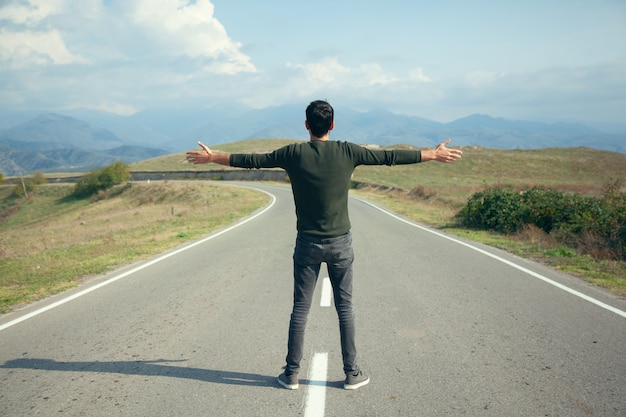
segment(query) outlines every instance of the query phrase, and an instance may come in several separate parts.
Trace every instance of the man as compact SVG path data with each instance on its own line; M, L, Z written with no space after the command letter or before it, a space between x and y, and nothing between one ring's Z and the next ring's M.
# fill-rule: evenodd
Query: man
M285 169L290 179L296 209L297 225L297 235L293 257L294 265L294 297L288 337L288 350L284 371L278 378L279 384L288 389L298 389L298 374L303 353L304 332L321 263L326 263L333 290L335 306L339 319L343 367L346 376L344 389L357 389L369 382L369 377L358 367L355 340L355 323L352 303L353 255L348 208L348 194L352 173L357 165L386 165L409 164L429 161L452 162L461 158L461 150L445 148L450 139L431 150L371 150L349 142L329 141L330 132L334 127L334 111L330 104L324 101L314 101L307 106L305 126L310 136L310 141L289 145L266 154L232 154L212 151L202 143L198 142L203 150L187 152L187 161L196 164L213 163L242 168L270 168L279 167Z

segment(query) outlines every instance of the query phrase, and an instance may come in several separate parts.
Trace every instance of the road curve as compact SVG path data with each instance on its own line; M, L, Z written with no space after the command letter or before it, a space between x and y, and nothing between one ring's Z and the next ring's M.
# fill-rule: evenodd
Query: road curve
M0 317L0 416L298 416L597 416L626 417L626 301L579 280L506 253L450 237L393 216L355 198L350 201L355 251L355 300L360 363L373 378L370 384L356 391L343 391L337 319L332 307L314 304L309 321L300 390L290 391L279 388L275 380L283 364L291 302L291 256L295 234L295 219L290 190L283 186L254 184L277 198L269 207L236 227L224 229L197 243L89 280L79 288ZM321 357L328 362L321 368L314 362ZM315 300L324 298L319 284Z

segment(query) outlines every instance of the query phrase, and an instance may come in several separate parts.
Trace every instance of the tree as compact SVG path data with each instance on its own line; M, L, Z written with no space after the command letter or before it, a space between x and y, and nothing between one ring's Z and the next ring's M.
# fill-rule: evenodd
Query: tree
M92 196L100 191L107 190L115 185L120 184L130 179L130 172L129 167L124 163L119 161L100 169L91 171L85 175L76 183L73 194L75 196L81 198Z
M47 181L44 175L40 172L35 172L31 178L26 181L21 177L21 183L17 184L12 194L16 197L28 197L28 194L34 190L38 185L45 184Z

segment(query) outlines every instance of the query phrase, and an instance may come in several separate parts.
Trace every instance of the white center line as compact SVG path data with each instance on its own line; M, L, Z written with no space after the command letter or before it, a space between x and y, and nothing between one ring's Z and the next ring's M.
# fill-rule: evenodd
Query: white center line
M308 385L309 385L304 417L324 417L325 405L328 356L328 353L324 352L322 353L315 353L311 365L308 378Z
M321 298L320 305L322 307L329 307L331 304L331 295L332 295L330 279L327 277L323 279L322 284Z
M304 417L324 417L325 409L325 403L327 379L328 352L314 353L308 377L308 389ZM322 278L322 285L320 307L330 307L332 294L332 286L328 277Z

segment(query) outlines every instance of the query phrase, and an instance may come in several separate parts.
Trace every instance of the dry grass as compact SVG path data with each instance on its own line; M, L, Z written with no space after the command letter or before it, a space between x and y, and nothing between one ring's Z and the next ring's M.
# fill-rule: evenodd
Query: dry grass
M542 186L570 192L599 196L608 182L620 179L626 188L626 154L581 148L557 148L534 150L497 150L471 146L461 147L464 153L462 161L452 164L441 164L433 162L414 165L357 167L353 179L359 182L398 188L408 191L421 187L433 198L456 207L462 206L470 195L488 186L503 185L523 187ZM213 164L195 166L185 162L185 152L156 158L131 165L131 171L166 171L234 169ZM228 152L265 152L299 141L284 139L260 139L212 146L212 149ZM407 148L407 145L396 145L388 148Z
M113 190L108 199L95 202L66 198L73 188L68 185L48 185L39 187L32 197L32 203L23 205L0 225L0 312L6 312L13 306L33 301L50 294L65 290L77 284L82 276L102 273L118 265L148 257L209 233L253 212L267 202L267 197L246 189L227 187L202 182L190 183L161 182L128 184ZM0 196L6 196L7 185L0 188Z

